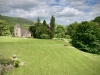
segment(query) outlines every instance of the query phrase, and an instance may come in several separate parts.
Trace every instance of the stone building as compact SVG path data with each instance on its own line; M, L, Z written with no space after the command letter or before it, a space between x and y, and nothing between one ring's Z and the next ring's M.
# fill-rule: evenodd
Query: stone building
M31 37L31 32L25 29L22 29L19 24L16 24L14 27L14 31L13 36L18 37Z

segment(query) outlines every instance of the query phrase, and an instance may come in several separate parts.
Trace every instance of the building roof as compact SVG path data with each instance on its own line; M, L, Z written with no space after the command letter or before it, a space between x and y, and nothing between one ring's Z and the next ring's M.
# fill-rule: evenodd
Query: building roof
M21 34L28 33L26 34L30 34L30 32L29 31L25 29L21 29Z

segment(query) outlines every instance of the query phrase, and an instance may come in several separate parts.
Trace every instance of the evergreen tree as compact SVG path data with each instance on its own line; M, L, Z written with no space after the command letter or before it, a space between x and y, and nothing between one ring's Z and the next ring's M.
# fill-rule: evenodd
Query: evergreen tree
M31 37L32 35L35 39L36 37L36 33L35 35L36 30L36 26L30 26L29 29L31 33Z
M37 27L41 24L40 22L40 18L38 16L37 21L35 24L36 28Z
M55 34L55 18L52 14L52 16L50 20L50 25L52 29L53 33L53 38Z
M46 21L44 19L43 24L46 28Z

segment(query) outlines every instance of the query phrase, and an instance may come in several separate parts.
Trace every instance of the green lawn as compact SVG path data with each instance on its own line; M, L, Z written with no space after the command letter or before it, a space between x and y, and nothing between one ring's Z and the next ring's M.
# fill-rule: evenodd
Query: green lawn
M10 57L14 54L16 54L19 59L24 62L24 65L8 73L7 75L100 75L100 55L92 54L83 52L79 50L78 50L70 45L69 43L57 40L47 40L35 39L29 38L31 39L20 38L4 37L0 37L0 54L4 55L5 56ZM64 43L67 43L68 45L69 46L64 46Z

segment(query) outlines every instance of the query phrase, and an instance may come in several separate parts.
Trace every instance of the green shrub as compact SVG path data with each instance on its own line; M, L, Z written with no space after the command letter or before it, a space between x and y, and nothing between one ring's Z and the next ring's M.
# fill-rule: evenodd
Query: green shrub
M56 34L56 38L65 38L65 33L61 32L63 33L60 33Z
M19 66L20 61L19 60L15 60L17 61L14 61L14 67L16 68L20 67Z
M70 39L71 38L70 35L65 35L65 36L66 39Z
M8 64L6 65L13 64L13 61L9 58L5 57L1 55L0 56L0 63L1 65L5 65Z
M50 39L49 35L47 34L41 34L41 39Z

